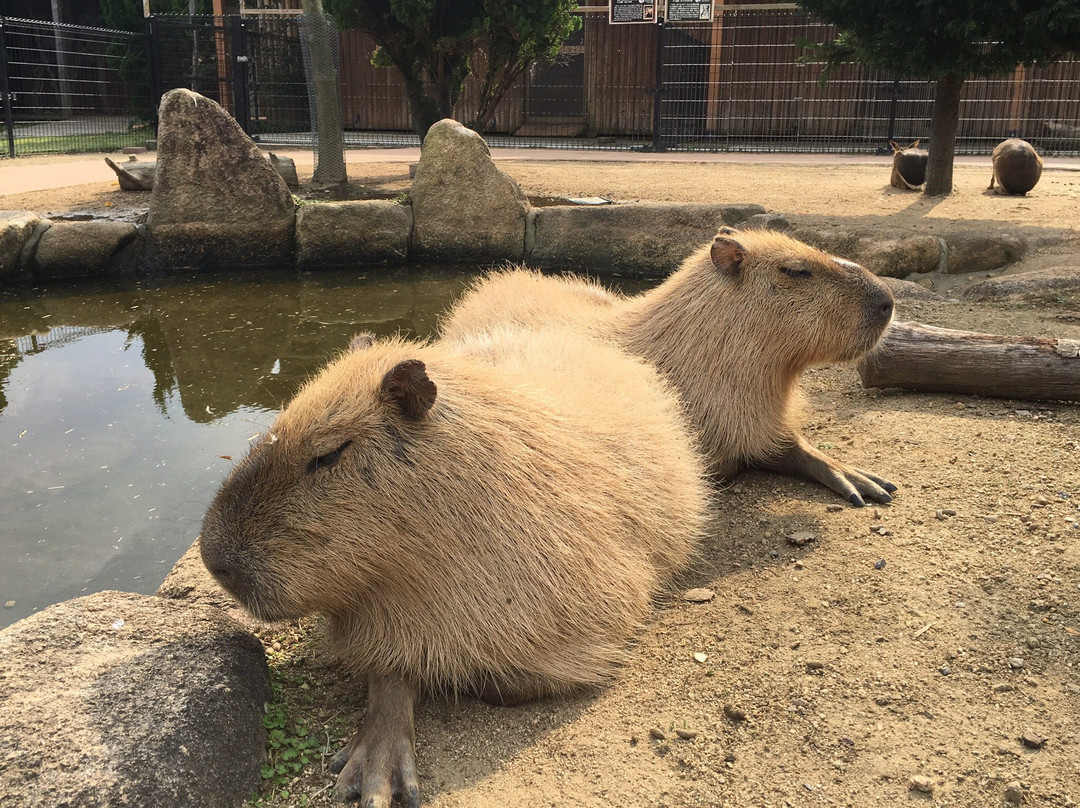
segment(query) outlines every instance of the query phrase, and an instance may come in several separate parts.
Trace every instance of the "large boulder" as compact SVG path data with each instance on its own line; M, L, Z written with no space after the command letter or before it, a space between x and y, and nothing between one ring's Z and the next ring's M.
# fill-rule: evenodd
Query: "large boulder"
M159 108L158 157L147 222L151 243L149 259L155 268L193 267L207 269L292 263L295 205L284 180L235 121L220 105L208 98L185 89L173 89L164 95Z
M970 272L995 270L1020 260L1025 254L1028 248L1027 238L1017 233L972 231L951 233L946 236L948 244L948 253L945 271L951 274L965 274Z
M860 228L851 229L843 227L829 228L811 226L798 228L793 235L799 239L833 254L858 262L877 275L884 277L903 278L913 274L924 274L942 269L945 263L946 247L945 241L933 235L896 236L895 232L869 232Z
M529 263L537 267L581 271L612 271L644 277L661 277L671 272L693 251L712 240L724 222L725 206L700 204L634 203L592 207L538 207L530 216Z
M201 808L237 808L260 784L260 766L265 760L263 706L271 695L263 646L249 633L215 609L180 604L156 597L116 592L104 592L52 606L0 631L0 806L26 808L66 806L163 806Z
M407 260L411 221L410 207L383 200L365 201L323 203L304 205L299 209L296 226L297 262L301 267L312 268L328 266L353 266L367 264L403 263Z
M29 263L29 268L34 277L44 279L77 278L96 277L106 274L113 266L123 249L135 241L137 234L136 225L126 222L93 220L74 222L54 222L40 237Z
M977 282L963 290L961 297L973 300L990 300L1048 292L1073 292L1080 291L1080 264L1054 266L1038 269L1007 274Z
M42 220L38 215L27 211L0 211L0 279L17 275L21 272L20 254Z
M504 260L519 261L524 257L526 216L530 208L529 202L515 181L497 168L491 158L487 144L477 133L450 119L444 119L433 125L427 134L410 193L413 212L412 256L421 259L453 259L491 262Z
M253 627L261 625L246 612L238 602L218 584L202 561L198 539L196 539L180 559L175 564L155 593L159 597L204 607L211 607L221 610L229 617L246 626Z

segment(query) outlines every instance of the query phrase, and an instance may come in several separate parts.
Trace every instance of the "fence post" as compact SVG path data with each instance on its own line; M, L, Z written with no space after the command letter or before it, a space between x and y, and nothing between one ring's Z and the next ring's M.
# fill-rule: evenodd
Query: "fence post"
M898 101L900 93L900 83L899 79L894 79L892 86L891 101L889 111L889 118L887 130L887 141L884 147L879 148L878 153L885 154L891 153L890 143L895 139L895 123L898 106Z
M14 127L11 98L9 87L7 50L6 49L6 38L4 26L4 18L0 16L0 99L2 106L8 145L9 157L15 158Z
M234 117L246 134L251 135L249 101L247 89L247 66L249 59L246 50L246 42L243 17L236 15L228 18L229 22L232 62L231 69L234 107L233 111Z
M664 33L666 24L663 18L659 16L657 28L657 41L655 55L653 96L654 102L652 134L652 142L651 151L656 152L664 151L661 132L663 86L663 65Z
M149 91L148 108L149 117L156 131L158 120L158 110L163 89L161 85L160 38L152 16L147 16L145 20L146 44L149 67Z

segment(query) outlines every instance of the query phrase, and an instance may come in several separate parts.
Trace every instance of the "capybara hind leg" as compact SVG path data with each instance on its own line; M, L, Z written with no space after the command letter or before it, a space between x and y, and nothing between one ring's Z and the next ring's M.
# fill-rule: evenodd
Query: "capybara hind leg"
M368 679L368 714L351 740L333 759L330 770L338 775L333 797L341 801L360 800L365 808L389 808L394 799L409 808L418 808L420 800L415 758L414 710L417 687L399 676L373 676Z
M864 497L878 503L887 503L891 501L891 492L898 490L894 484L874 474L843 463L831 458L814 448L804 438L800 437L780 454L754 463L754 467L786 474L818 482L842 495L852 504L858 507L865 506Z

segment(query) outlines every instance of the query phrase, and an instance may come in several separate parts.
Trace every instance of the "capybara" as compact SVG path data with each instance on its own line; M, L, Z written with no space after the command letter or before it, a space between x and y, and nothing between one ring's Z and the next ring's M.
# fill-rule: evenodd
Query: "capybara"
M493 328L553 324L571 327L648 360L673 382L696 429L712 474L728 480L749 466L816 480L843 495L854 505L863 506L865 497L884 504L897 487L879 476L828 458L800 435L798 375L808 366L856 359L876 345L892 319L893 299L888 287L861 266L813 248L782 234L769 231L736 231L723 227L716 239L693 254L664 283L640 295L627 298L575 277L551 277L523 269L494 272L473 285L441 323L442 339L451 340Z
M997 193L1013 195L1024 195L1034 187L1040 179L1043 166L1043 161L1028 141L1016 138L1010 138L999 143L992 152L992 177L988 190L995 190L995 181L999 186Z
M649 364L576 333L544 330L494 330L450 345L361 338L302 389L224 482L204 518L200 542L203 561L219 582L257 618L280 621L318 612L327 616L331 643L349 668L368 677L368 717L335 760L336 796L380 808L397 798L409 806L420 803L414 755L413 706L419 689L472 692L507 703L602 683L624 654L624 644L643 619L663 577L687 561L703 528L710 494L707 475L675 392Z
M889 144L893 150L893 159L890 185L897 188L916 189L925 183L928 158L928 150L916 148L920 141L916 140L906 147L902 147L890 139Z

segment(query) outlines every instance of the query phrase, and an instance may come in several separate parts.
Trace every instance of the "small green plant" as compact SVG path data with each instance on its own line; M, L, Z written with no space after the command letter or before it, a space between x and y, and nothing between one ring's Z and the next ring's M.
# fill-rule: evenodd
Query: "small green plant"
M304 717L297 714L299 707L287 694L296 691L297 676L279 668L271 667L271 679L273 700L265 706L263 724L267 732L267 762L260 768L264 783L263 797L253 800L250 804L258 808L290 800L290 786L309 764L318 758L320 741ZM307 794L300 794L291 805L306 806L310 800Z

